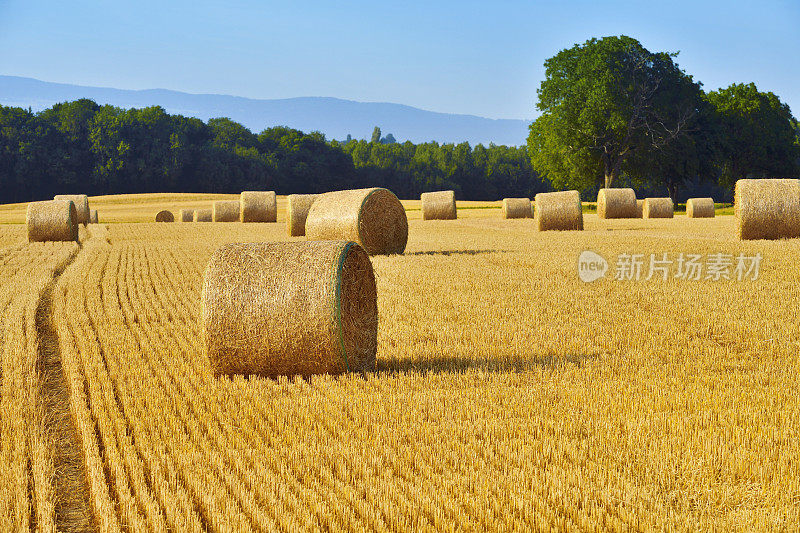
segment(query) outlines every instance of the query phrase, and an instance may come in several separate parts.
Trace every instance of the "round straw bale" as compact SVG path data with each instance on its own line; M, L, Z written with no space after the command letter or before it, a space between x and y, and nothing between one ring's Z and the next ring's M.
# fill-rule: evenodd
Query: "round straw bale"
M192 222L194 219L195 214L195 210L191 209L181 209L180 212L180 218L181 222Z
M89 223L90 215L90 211L88 199L88 196L83 194L76 195L58 195L54 196L54 200L68 201L72 201L75 205L78 216L78 223L86 225Z
M227 201L217 201L213 202L212 213L214 223L215 222L238 222L240 218L240 202L235 200L231 200Z
M357 243L345 241L302 241L278 243L235 243L224 246L214 253L206 269L202 294L202 328L207 353L213 375L259 375L271 377L375 370L378 316L375 277L368 255Z
M78 215L74 202L61 200L30 202L27 207L26 218L28 242L61 241L78 241Z
M174 222L174 215L171 211L167 210L163 210L158 212L155 218L156 222Z
M309 211L313 203L317 199L318 195L314 194L292 194L287 197L287 215L286 220L288 236L305 236L305 231L306 219Z
M275 191L243 191L240 195L240 210L242 222L276 222L277 218L277 203Z
M661 198L648 198L644 200L642 212L642 218L673 218L674 214L674 205L672 199L667 197Z
M212 209L202 208L204 209L199 209L195 210L194 215L194 222L212 222Z
M95 224L99 223L99 218L98 211L95 209L90 209L90 223Z
M742 179L737 181L735 189L735 212L738 222L738 236L742 240L791 238L800 236L800 180L794 179Z
M534 223L539 231L552 230L583 230L583 217L582 206L579 192L575 190L558 192L540 193L535 196L535 204Z
M689 218L711 218L715 217L715 207L713 198L691 198L687 200L686 207L686 216Z
M518 218L532 218L533 214L531 201L527 198L505 198L502 202L502 212L503 218L509 219Z
M408 237L408 222L404 207L392 192L383 188L370 188L326 193L317 197L308 213L305 228L307 237L312 240L352 240L361 245L370 255L399 254L405 250Z
M451 189L446 191L429 192L421 194L422 214L423 220L451 220L457 218L457 212L455 194Z
M600 218L608 219L615 218L638 218L637 213L636 198L634 190L629 188L604 188L599 190L597 201L597 213Z
M643 214L644 200L642 199L637 199L636 202L636 210L637 216L634 218L643 218Z

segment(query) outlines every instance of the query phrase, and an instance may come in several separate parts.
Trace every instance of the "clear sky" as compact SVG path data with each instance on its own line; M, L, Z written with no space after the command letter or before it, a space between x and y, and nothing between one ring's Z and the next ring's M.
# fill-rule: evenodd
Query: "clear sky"
M535 118L536 90L544 76L543 61L560 50L592 37L624 34L637 38L651 51L680 51L677 62L709 91L736 82L755 82L761 90L775 91L800 116L800 0L725 1L685 0L530 1L506 0L354 1L314 0L292 1L194 1L0 0L0 74L31 77L46 81L130 89L163 88L195 93L215 93L260 98L331 96L355 100L400 103L435 111L472 114L494 118Z

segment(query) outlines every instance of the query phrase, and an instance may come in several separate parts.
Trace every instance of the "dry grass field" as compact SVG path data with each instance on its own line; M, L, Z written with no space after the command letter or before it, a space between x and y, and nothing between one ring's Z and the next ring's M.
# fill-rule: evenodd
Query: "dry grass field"
M159 208L184 208L161 194L117 201L114 197L90 199L104 223L82 232L81 244L26 244L22 225L0 225L0 281L2 380L0 445L0 529L285 531L306 530L797 530L800 526L800 240L738 242L733 216L710 219L602 220L587 214L583 232L536 232L531 219L502 220L497 202L471 205L454 221L421 221L419 211L410 211L409 245L404 256L373 257L379 298L378 369L372 373L308 379L211 378L201 342L200 297L203 272L213 250L227 242L286 240L281 197L278 224L209 223L169 224L122 222L151 220ZM757 280L646 279L650 254L762 255ZM588 284L578 279L578 256L588 249L609 261L607 277ZM645 254L642 280L613 280L619 254ZM0 209L3 222L14 222L19 206ZM184 203L205 206L209 197L192 194Z

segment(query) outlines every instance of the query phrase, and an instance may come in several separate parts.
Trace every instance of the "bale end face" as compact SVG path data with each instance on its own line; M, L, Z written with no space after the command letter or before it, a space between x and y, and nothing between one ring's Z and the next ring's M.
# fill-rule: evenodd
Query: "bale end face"
M540 193L535 196L534 207L534 224L539 231L554 230L583 230L583 212L579 191L567 191L544 193Z
M642 218L650 219L653 218L673 218L674 214L674 205L671 198L648 198L644 200L642 214Z
M243 191L240 195L240 211L241 221L246 223L265 222L277 222L277 201L275 191Z
M644 200L642 199L637 199L636 202L636 215L638 215L634 218L643 218L643 214Z
M638 218L637 213L637 209L636 198L634 190L629 188L625 189L607 188L599 189L597 200L597 211L598 217L603 219L622 218Z
M454 190L430 192L421 194L421 202L422 216L423 220L452 220L457 219L457 209Z
M532 218L533 216L532 204L529 198L505 198L502 202L502 215L505 219L528 218Z
M735 188L735 212L738 224L737 233L741 240L791 238L800 237L800 180L794 179L743 179L737 181Z
M78 214L74 203L70 200L54 200L50 201L32 202L27 205L26 218L28 242L67 241L73 241L78 242L79 236L78 225Z
M206 270L202 295L203 326L204 340L212 372L215 376L240 374L272 377L374 370L376 360L378 315L375 279L368 255L357 243L342 241L282 242L280 243L238 243L224 246L213 255Z
M99 215L97 210L95 209L91 209L90 212L90 223L94 224L98 224L99 222Z
M692 198L687 200L686 207L686 216L689 218L715 218L715 206L712 198Z
M174 215L171 211L165 210L161 210L163 211L158 212L155 218L155 222L174 222Z

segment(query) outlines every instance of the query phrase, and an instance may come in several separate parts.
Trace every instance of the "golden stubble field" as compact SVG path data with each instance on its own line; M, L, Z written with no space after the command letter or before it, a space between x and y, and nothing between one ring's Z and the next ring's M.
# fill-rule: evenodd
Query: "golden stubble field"
M377 370L373 373L309 379L211 378L200 341L200 285L207 260L216 248L226 242L286 240L284 224L184 224L124 223L90 226L79 248L73 244L27 245L21 225L0 226L3 361L1 481L11 488L0 501L0 529L94 527L104 530L509 530L796 529L800 523L800 361L798 240L739 242L734 238L735 218L603 221L587 214L585 232L536 232L532 220L502 220L494 209L461 210L457 221L420 221L411 215L409 245L403 256L374 257L380 312ZM758 280L734 280L687 280L647 276L650 253L674 259L680 254L762 256ZM610 262L608 276L591 284L579 280L577 258L584 249L596 251ZM644 254L642 280L614 281L615 262L620 254ZM59 419L52 401L61 388L71 416ZM55 360L63 369L61 385L41 370ZM53 351L38 345L55 342Z

